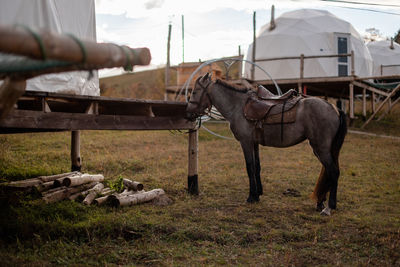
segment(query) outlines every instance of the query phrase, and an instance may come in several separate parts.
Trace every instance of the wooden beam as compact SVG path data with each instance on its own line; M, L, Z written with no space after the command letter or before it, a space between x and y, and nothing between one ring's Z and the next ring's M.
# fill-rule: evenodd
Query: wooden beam
M372 92L382 95L387 97L389 94L390 93L387 93L381 90L375 88L369 85L361 83L357 81L353 81L353 84L359 87L367 89Z
M193 195L198 195L199 193L198 182L198 130L190 130L189 133L188 157L188 192Z
M321 83L346 82L350 82L354 80L354 77L350 76L344 76L342 77L319 77L307 78L303 78L302 82L303 84L310 83ZM289 79L275 79L276 83L280 85L283 84L291 84L296 85L300 82L298 78L291 78ZM269 80L258 80L257 83L260 84L273 84L273 81Z
M387 113L388 115L388 110L386 111L380 115L378 119L376 120L380 121ZM392 107L396 105L396 104L400 102L400 97L399 97L392 103Z
M390 94L385 99L378 107L376 110L370 117L361 127L361 129L365 128L372 120L376 115L383 107L389 100L393 96L400 90L400 83L396 88L392 90Z
M396 74L398 75L392 75L378 76L374 76L360 77L356 77L355 79L360 81L361 80L375 79L382 80L396 79L400 79L400 74Z
M77 113L69 113L57 112L45 113L38 111L15 110L9 113L9 115L0 122L0 132L4 131L8 128L17 129L33 129L39 131L52 131L63 130L67 131L74 130L170 130L174 129L176 130L193 129L196 124L182 117L171 116L169 117L154 117L140 116L118 115L96 115Z
M12 110L18 99L25 91L26 85L26 81L24 80L12 80L8 78L6 78L3 83L0 87L0 120L7 116L10 111Z

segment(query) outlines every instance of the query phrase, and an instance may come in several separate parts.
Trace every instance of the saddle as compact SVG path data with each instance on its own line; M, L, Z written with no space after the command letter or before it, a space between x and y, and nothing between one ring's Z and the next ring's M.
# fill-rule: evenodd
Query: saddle
M277 124L292 123L296 120L297 103L303 97L298 95L296 91L292 89L280 96L275 95L263 86L259 85L258 88L257 93L250 95L244 107L244 114L246 119L252 121L256 121L257 128L262 128L262 124Z

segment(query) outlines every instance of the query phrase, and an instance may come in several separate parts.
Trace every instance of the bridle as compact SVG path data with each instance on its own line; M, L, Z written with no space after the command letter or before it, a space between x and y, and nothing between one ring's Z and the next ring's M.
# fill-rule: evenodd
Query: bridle
M192 96L189 100L190 105L191 104L195 104L198 108L200 104L204 102L204 97L207 97L208 103L208 104L205 110L208 109L208 112L210 112L212 105L211 99L208 93L208 89L212 82L211 80L205 87L200 81L195 82L199 85L202 90L200 98L198 101L192 100ZM205 113L203 114L198 114L200 115L204 115ZM193 91L194 93L194 90Z

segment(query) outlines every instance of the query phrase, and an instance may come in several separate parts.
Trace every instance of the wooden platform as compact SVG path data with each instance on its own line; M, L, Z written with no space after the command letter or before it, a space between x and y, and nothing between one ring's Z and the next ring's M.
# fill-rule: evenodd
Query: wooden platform
M112 98L97 96L81 96L42 92L27 91L23 96L19 98L13 110L0 123L0 133L13 133L55 131L89 130L181 130L194 128L194 123L185 119L186 103L170 101L145 100L118 98Z

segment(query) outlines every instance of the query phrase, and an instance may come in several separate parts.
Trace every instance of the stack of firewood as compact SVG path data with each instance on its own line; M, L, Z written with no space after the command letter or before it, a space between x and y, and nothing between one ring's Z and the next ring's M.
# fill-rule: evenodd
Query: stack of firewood
M37 194L47 203L51 203L67 199L77 201L82 201L83 204L88 205L94 204L99 205L108 205L116 207L121 206L128 206L156 200L161 200L162 205L167 204L171 202L165 194L164 189L155 189L147 192L143 190L143 184L138 182L127 179L123 179L123 192L119 193L103 184L104 176L100 174L84 174L77 172L71 172L49 176L42 176L35 178L24 180L11 182L2 184L4 187L14 191L16 190L33 192Z

